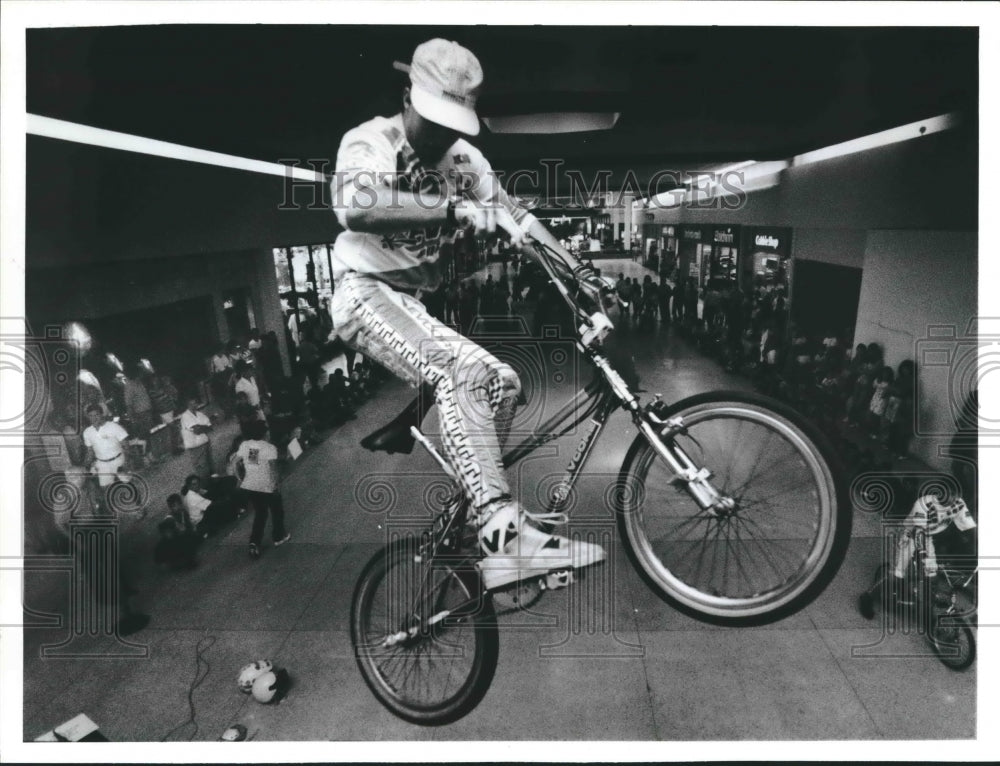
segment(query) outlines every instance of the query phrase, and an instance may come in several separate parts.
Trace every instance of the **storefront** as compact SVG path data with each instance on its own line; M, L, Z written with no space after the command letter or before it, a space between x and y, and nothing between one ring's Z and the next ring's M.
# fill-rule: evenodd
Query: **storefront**
M703 248L703 285L711 285L724 290L729 289L736 286L738 277L740 226L714 226L711 230L711 240L709 248Z
M790 267L792 232L791 228L771 227L746 227L744 231L744 253L750 254L744 259L741 274L743 289L752 289L758 286L781 286L787 289L790 281L789 276Z
M685 225L677 228L678 264L678 280L694 279L700 287L704 253L711 253L711 245L708 241L709 236L702 227Z
M646 223L643 227L643 262L646 267L652 269L662 275L669 277L677 266L678 243L676 226L651 223ZM646 215L651 217L651 213Z

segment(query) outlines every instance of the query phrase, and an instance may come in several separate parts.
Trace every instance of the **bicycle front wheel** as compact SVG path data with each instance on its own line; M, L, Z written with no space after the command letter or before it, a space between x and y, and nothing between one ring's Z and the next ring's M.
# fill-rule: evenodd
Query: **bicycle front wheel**
M951 614L945 613L934 616L933 621L927 636L930 643L941 662L947 667L954 670L964 670L972 664L976 655L976 645L974 635L969 622L964 618Z
M713 487L733 501L733 507L722 512L702 509L645 438L639 435L627 455L620 479L620 529L631 559L654 590L676 608L703 621L731 625L763 624L788 616L812 601L831 580L843 560L850 534L851 512L842 485L831 466L832 454L823 437L797 413L782 404L754 394L731 392L699 395L672 405L665 416L683 419L683 430L667 437L701 469L708 469Z
M492 599L481 587L476 570L462 570L442 562L421 560L418 543L410 538L390 544L370 560L359 579L351 606L351 635L358 666L370 690L383 705L400 718L420 725L438 725L455 721L476 707L490 686L498 661L499 641Z

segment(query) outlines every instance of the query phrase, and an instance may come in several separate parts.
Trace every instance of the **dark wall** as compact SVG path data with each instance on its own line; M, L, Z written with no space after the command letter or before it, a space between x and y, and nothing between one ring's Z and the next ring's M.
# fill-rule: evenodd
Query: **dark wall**
M791 313L796 325L809 336L821 336L831 329L847 338L853 337L862 281L862 269L835 265L816 261L796 260L793 267Z

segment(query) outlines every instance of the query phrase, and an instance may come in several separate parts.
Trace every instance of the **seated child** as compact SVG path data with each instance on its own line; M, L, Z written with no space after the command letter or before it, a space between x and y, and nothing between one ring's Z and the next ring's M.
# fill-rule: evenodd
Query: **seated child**
M232 497L214 499L209 496L208 490L202 487L201 478L193 474L187 477L181 494L190 522L196 533L202 537L207 537L215 533L220 527L236 518L238 514L238 510Z

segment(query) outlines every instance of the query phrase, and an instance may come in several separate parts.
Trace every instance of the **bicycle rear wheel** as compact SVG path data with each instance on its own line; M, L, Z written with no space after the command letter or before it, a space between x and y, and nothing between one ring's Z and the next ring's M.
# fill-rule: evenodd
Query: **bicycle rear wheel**
M455 721L474 709L488 690L497 665L499 642L492 597L481 589L478 573L473 569L464 570L439 561L420 561L418 543L411 538L392 543L369 560L359 579L351 606L351 636L358 666L369 688L384 706L400 718L420 725L438 725Z
M934 616L927 636L930 643L941 662L947 667L954 670L964 670L972 664L976 655L976 644L973 632L969 623L965 618L952 614L945 613Z
M669 437L701 468L709 469L714 487L735 502L735 508L718 514L702 509L642 435L637 438L626 457L620 479L620 529L630 557L648 583L663 599L687 614L707 622L731 625L763 624L786 617L812 601L832 579L843 560L850 534L851 512L842 484L831 467L832 455L822 435L790 408L761 396L739 392L698 395L672 405L664 417L682 418L684 430Z

